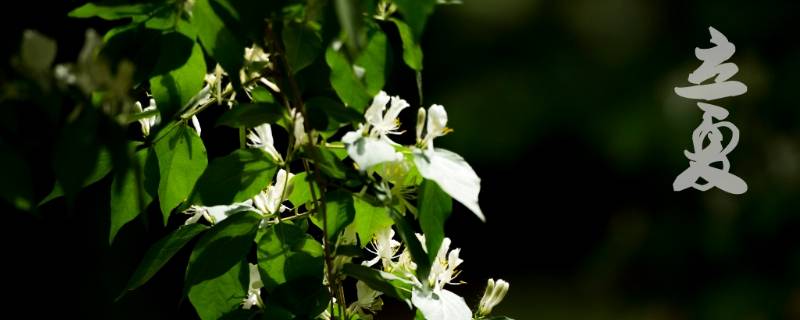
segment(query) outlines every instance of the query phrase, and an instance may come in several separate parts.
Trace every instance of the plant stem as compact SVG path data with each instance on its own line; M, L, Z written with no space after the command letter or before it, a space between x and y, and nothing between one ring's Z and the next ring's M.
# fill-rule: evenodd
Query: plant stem
M327 210L325 200L325 190L319 168L319 161L316 150L317 146L311 126L304 126L309 141L305 149L312 157L314 182L320 192L319 198L313 184L309 180L309 185L315 212L320 212L322 216L323 232L323 246L326 271L331 298L336 297L340 318L347 319L343 290L334 271L333 259L331 252L327 219ZM273 30L272 21L268 21L265 32L269 47L273 52L276 59L275 66L281 78L281 87L285 102L291 113L299 111L303 119L307 119L304 105L301 94L285 55L281 40ZM302 159L306 172L311 172L308 159ZM336 319L333 309L334 303L331 303L331 319ZM293 128L298 117L292 116ZM290 146L293 151L297 146Z

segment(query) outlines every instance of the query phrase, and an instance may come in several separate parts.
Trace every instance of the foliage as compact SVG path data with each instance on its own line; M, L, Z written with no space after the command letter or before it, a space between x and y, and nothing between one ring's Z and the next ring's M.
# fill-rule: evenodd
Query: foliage
M142 286L183 248L195 242L185 271L185 292L201 319L265 317L271 319L371 319L380 309L383 294L417 308L418 317L430 319L483 319L505 294L507 285L487 291L487 297L473 313L462 298L446 289L458 274L460 248L451 250L444 226L455 199L484 220L478 201L480 178L458 154L434 147L434 139L449 133L444 106L418 107L415 144L402 146L391 139L402 132L398 116L412 105L383 91L391 69L393 47L402 52L402 59L421 86L423 58L420 42L427 20L436 7L436 1L294 1L158 0L141 3L89 3L72 10L70 17L112 20L116 25L101 38L91 31L76 63L52 65L57 48L56 43L32 31L26 33L15 68L28 77L18 83L24 100L62 101L52 114L67 114L55 153L53 169L56 180L53 190L39 205L64 195L71 203L79 191L111 174L109 242L113 243L124 226L152 211L159 211L165 225L175 230L152 246L129 281L126 291ZM201 125L210 122L238 130L240 139L231 141L232 153L210 159ZM8 201L22 210L37 210L29 184L13 188L5 179L0 189ZM19 182L32 170L1 140L5 162L2 170ZM272 130L286 130L286 140L275 141ZM348 305L344 291L356 291L358 299ZM216 120L205 110L222 109ZM346 287L348 277L357 280L355 288Z

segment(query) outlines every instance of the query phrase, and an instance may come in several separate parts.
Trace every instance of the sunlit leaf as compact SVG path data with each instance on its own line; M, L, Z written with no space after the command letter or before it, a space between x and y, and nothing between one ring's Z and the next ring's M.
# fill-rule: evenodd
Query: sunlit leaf
M205 171L197 182L193 198L193 202L207 206L225 205L244 201L253 197L268 186L275 174L277 167L270 156L264 150L253 148L238 149L226 156L212 160Z
M174 208L187 199L206 167L208 162L205 148L201 139L194 130L183 124L163 130L155 139L156 142L154 148L159 164L160 179L158 193L161 208L165 224L170 213Z

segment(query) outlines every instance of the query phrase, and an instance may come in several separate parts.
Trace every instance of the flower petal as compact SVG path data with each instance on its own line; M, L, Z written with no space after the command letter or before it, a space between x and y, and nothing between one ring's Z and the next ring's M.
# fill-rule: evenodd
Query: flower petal
M438 149L423 151L418 149L414 151L414 161L421 175L425 178L434 181L447 193L453 198L461 203L469 209L483 221L486 221L478 202L478 197L480 190L480 179L472 168L462 157L457 154L447 150L436 148Z
M358 164L359 168L362 172L373 166L381 163L402 160L403 158L402 154L398 152L387 142L377 138L365 137L355 130L347 133L343 136L342 141L344 143L349 156Z
M439 320L468 320L472 319L472 314L469 308L466 304L463 298L447 290L430 291L426 291L414 288L412 294L412 303L416 306L426 319Z

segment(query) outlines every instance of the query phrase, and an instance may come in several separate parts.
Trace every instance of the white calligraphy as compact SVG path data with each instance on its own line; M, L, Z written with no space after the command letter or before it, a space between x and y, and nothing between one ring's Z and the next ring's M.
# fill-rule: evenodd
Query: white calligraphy
M728 111L722 107L702 102L697 102L698 107L704 112L701 124L694 130L692 138L694 152L684 151L685 155L689 160L689 167L676 178L673 184L674 191L680 191L690 187L703 191L716 187L724 191L734 194L741 194L747 191L747 185L745 181L729 172L730 163L726 156L734 149L738 142L739 134L738 127L727 121L723 121L728 115ZM689 75L688 80L695 86L685 87L676 87L675 92L680 96L691 99L707 101L744 94L747 90L746 85L738 81L728 81L739 71L735 63L723 63L734 55L735 47L724 35L710 26L711 42L716 46L708 49L695 48L695 56L702 61L702 65ZM720 128L726 128L731 134L730 141L723 147L724 137ZM721 169L711 165L717 163L721 164ZM714 78L713 83L702 83ZM704 182L697 181L703 178Z

